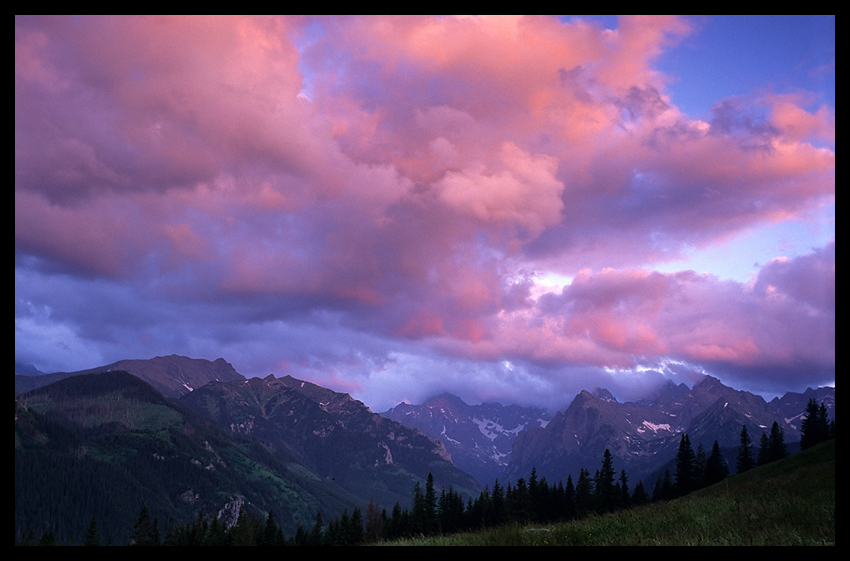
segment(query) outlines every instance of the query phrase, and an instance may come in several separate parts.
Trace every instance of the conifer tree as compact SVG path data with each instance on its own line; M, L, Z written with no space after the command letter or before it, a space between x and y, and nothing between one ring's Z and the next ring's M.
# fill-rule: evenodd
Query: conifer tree
M695 455L691 446L687 433L683 433L680 440L680 444L676 459L676 495L683 496L689 493L694 489L695 481Z
M433 535L437 533L437 498L435 489L434 478L430 471L426 479L425 504L425 535Z
M596 501L597 508L599 512L611 512L614 508L615 502L614 489L615 473L613 467L613 460L610 452L607 448L603 454L602 467L598 473L595 487Z
M651 497L652 502L656 502L662 500L662 479L660 476L656 481L655 486L654 484L653 491Z
M411 506L411 531L415 534L420 534L424 535L426 531L427 525L426 518L427 520L425 497L421 490L421 486L418 480L414 485L413 498Z
M496 478L491 495L493 525L496 526L504 524L507 520L507 507L503 489Z
M436 495L434 489L434 484L433 475L429 472L426 482L426 492L423 494L418 480L414 488L414 492L411 516L411 529L414 534L419 534L427 536L432 535L436 532L437 521L436 516Z
M384 533L387 540L392 540L409 535L406 525L406 511L403 511L398 500L393 507L388 521L385 526Z
M661 487L661 500L669 500L675 498L675 490L669 469L666 469L662 480Z
M322 517L321 512L317 511L316 518L314 524L307 541L307 545L312 546L318 546L322 544L323 538L323 527L324 525Z
M592 484L589 472L586 468L581 468L579 477L575 491L576 500L575 498L576 512L577 516L582 517L586 515L591 509L593 490Z
M768 461L772 462L786 457L787 453L784 438L784 434L778 423L774 420L769 437L769 448Z
M363 542L364 534L362 515L361 510L359 506L355 506L346 532L346 545L359 545Z
M348 508L346 507L337 522L336 530L334 533L335 545L351 545L349 541L351 534L351 518L348 512Z
M814 398L810 398L806 407L805 416L801 424L801 437L800 446L801 450L807 449L829 438L830 428L825 404L818 405Z
M269 511L264 529L258 541L258 545L263 546L273 546L278 545L277 540L278 530L279 530L272 508Z
M536 467L533 466L530 475L528 482L529 506L529 521L534 522L539 521L541 507L540 503L539 484L536 472Z
M755 462L752 453L752 443L745 425L742 425L742 430L740 436L740 443L738 451L736 466L737 473L742 473L752 468Z
M726 462L722 455L718 442L715 439L711 453L706 461L706 467L703 481L705 486L711 485L725 479L728 475L728 467Z
M637 484L631 498L631 503L635 505L640 505L648 503L651 499L648 494L644 487L642 479Z
M378 513L378 506L371 497L367 508L365 529L363 539L365 543L375 543L381 540L383 536L383 520L379 511Z
M199 541L198 545L203 545L213 547L217 547L226 545L228 540L225 523L214 514L210 518L210 522L207 523L206 518L200 515L202 524L199 531Z
M510 517L512 521L524 524L530 522L531 512L531 498L529 492L528 487L524 478L519 478L516 483L512 491L509 506Z
M229 543L234 546L249 546L256 545L256 536L254 530L253 517L248 514L243 505L240 505L240 509L237 518L236 524L228 530L227 535Z
M142 504L139 516L133 526L133 532L130 539L130 545L137 546L154 546L159 545L158 540L157 532L154 531L153 523L150 519L148 510L146 504Z
M164 537L163 538L163 546L173 546L180 545L178 542L178 534L177 529L174 524L173 516L169 516Z
M92 516L86 532L85 540L83 544L85 546L101 546L101 540L99 528L96 516Z
M566 519L573 519L576 515L576 491L570 474L568 476L564 494L564 511Z
M35 534L34 530L30 529L23 535L22 540L20 546L35 546Z
M630 508L631 504L631 497L629 493L628 480L625 469L624 468L621 472L619 480L620 484L621 495L619 507L622 508Z
M763 431L759 441L759 448L757 458L757 465L760 466L764 465L769 462L770 452L770 445L769 440L766 434Z

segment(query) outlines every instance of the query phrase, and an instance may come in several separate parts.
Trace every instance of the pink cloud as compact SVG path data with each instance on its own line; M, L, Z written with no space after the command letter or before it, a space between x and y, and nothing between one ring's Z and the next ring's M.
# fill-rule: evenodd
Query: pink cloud
M785 95L783 96L773 96L771 110L771 122L782 133L783 137L793 142L805 142L813 139L835 143L835 115L825 104L812 113L800 106L806 101L801 96Z
M670 356L695 363L718 362L748 367L789 364L795 360L825 368L834 367L834 293L829 291L834 275L834 251L828 248L790 261L777 261L765 267L752 287L691 272L668 274L623 270L609 270L598 273L583 271L558 295L550 293L539 298L533 307L502 315L493 338L484 346L467 350L475 356L521 356L533 361L592 364L598 366L625 367ZM814 294L802 287L819 287Z
M767 264L753 289L690 273L660 274L636 269L655 260L678 258L684 246L712 244L764 222L795 218L834 197L835 151L815 144L834 140L834 116L824 107L811 112L797 95L720 102L710 123L680 114L652 62L692 29L678 17L622 18L616 32L588 22L565 23L546 17L399 18L85 17L16 19L16 249L91 275L157 281L166 273L175 292L228 298L267 297L343 311L347 325L392 337L436 341L457 353L492 358L514 355L536 361L618 366L634 364L636 356L676 355L689 360L753 365L799 357L826 364L834 330L815 326L834 302L834 257ZM576 276L564 292L533 299L527 285L512 280L542 267ZM813 270L826 279L826 292L806 293ZM309 39L314 24L325 31Z

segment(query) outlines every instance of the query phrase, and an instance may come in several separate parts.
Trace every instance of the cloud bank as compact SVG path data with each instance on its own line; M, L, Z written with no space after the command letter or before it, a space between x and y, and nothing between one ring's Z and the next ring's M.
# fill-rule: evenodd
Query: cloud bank
M803 256L772 259L750 283L689 271L661 273L653 265L681 258L689 248L716 245L761 225L794 220L834 203L834 111L800 94L757 93L718 101L710 114L699 119L683 114L666 92L668 77L654 68L655 60L693 31L686 18L622 17L615 31L589 21L564 22L548 17L354 17L340 18L144 17L16 17L15 120L16 357L50 371L83 368L114 360L175 353L228 359L245 375L292 374L349 391L376 409L445 388L465 391L468 398L555 401L596 381L626 388L648 366L675 360L766 392L834 381L834 241ZM571 279L556 288L540 284L547 272Z

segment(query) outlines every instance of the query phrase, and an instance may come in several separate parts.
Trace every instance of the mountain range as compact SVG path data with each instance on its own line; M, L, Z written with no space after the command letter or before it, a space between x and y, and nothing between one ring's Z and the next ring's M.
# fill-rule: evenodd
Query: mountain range
M477 494L481 487L474 478L453 465L443 445L412 429L373 413L352 397L292 378L245 379L223 360L209 361L172 356L143 361L124 361L89 371L62 374L57 380L16 396L15 445L15 532L50 531L63 540L82 536L92 515L100 521L102 533L124 542L142 504L147 504L152 516L184 525L200 511L232 521L241 506L259 517L273 509L279 524L291 535L299 525L311 528L319 511L326 521L358 506L363 511L372 499L389 510L396 501L408 508L415 483L424 484L430 471L437 486L450 487L467 495ZM51 379L41 375L39 380L25 380L28 384Z
M640 479L649 488L675 457L682 433L688 433L692 445L708 451L716 439L733 469L742 425L746 426L757 450L759 436L778 421L790 450L799 439L801 419L810 398L826 405L829 418L834 420L834 388L810 389L766 401L755 394L730 388L708 375L692 387L670 383L645 401L620 403L607 390L581 391L564 411L551 413L539 408L493 403L470 405L457 396L443 393L418 406L403 403L379 415L351 396L287 376L246 379L223 359L211 361L173 355L145 360L127 360L84 371L42 374L16 362L16 531L39 528L79 538L93 514L120 542L144 502L163 520L171 517L182 525L200 510L232 520L241 506L263 516L270 508L285 531L293 533L299 524L310 528L318 511L327 519L374 501L389 509L396 501L407 508L414 485L433 475L436 489L450 487L469 498L497 479L504 485L532 472L553 482L577 479L580 468L597 469L606 448L612 453L615 471L626 470L632 486Z
M636 402L619 403L606 389L579 392L565 411L551 415L534 408L510 406L511 416L498 417L506 408L491 404L470 407L456 396L444 394L419 406L400 404L384 414L443 442L457 464L478 477L483 484L499 478L503 483L529 476L531 470L553 482L565 481L569 475L576 481L582 467L592 472L597 468L606 449L611 452L617 473L624 468L633 484L640 480L651 486L675 458L682 434L687 433L694 449L702 445L707 455L716 439L733 471L742 426L746 426L756 450L761 432L769 432L773 421L778 422L790 447L799 441L802 416L810 398L826 405L829 418L834 420L835 388L808 389L803 393L790 392L767 403L761 396L727 387L714 377L706 376L691 388L670 382L651 398ZM509 449L504 445L508 439L512 443Z

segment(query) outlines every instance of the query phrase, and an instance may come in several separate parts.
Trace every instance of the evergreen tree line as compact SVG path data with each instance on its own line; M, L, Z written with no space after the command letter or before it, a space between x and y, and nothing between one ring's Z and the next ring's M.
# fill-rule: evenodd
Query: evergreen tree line
M286 539L271 510L263 521L241 507L235 526L227 527L215 516L208 517L199 512L195 520L179 527L169 519L164 535L160 535L159 521L151 519L146 506L142 507L128 545L163 545L204 546L245 545L282 546L359 545L408 537L427 536L478 530L508 524L546 524L610 512L652 502L673 499L721 481L729 475L729 469L716 440L707 456L701 444L693 451L688 434L681 435L675 462L675 475L668 470L657 480L651 495L646 491L641 480L630 491L626 471L615 472L611 451L605 450L600 467L592 477L586 468L582 468L574 485L571 474L565 483L550 484L532 468L529 479L521 478L502 487L497 478L491 489L489 485L475 498L469 497L465 500L452 487L436 492L433 475L429 473L423 490L419 482L414 485L411 508L405 509L397 501L390 514L371 500L364 518L359 506L326 523L319 512L311 529L300 524L294 536ZM742 426L736 464L737 473L787 456L783 431L775 421L769 434L761 434L758 454L754 457L752 442L746 427ZM825 407L810 400L802 426L801 450L834 436L834 422L827 423ZM93 516L82 545L101 545L97 521ZM47 531L39 540L38 545L55 545L54 537ZM31 531L23 541L25 545L36 545Z

